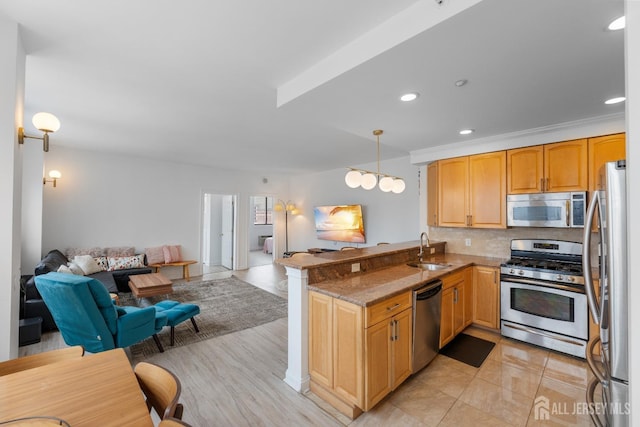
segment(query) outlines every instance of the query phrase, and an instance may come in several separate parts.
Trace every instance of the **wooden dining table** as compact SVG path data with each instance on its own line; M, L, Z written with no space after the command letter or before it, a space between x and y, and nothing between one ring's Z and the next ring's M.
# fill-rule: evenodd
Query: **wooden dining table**
M63 420L72 426L154 426L144 398L127 355L121 348L95 354L88 354L80 358L62 361L18 372L0 377L0 422L29 417L55 417Z

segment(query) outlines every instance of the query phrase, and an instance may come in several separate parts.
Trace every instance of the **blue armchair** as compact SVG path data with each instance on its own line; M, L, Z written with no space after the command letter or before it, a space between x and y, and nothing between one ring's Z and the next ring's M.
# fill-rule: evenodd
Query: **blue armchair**
M53 317L67 345L81 345L89 352L100 352L119 347L126 347L153 336L160 352L164 351L157 334L167 323L167 315L158 311L153 307L140 308L136 307L116 306L102 283L95 279L83 276L53 272L35 277L36 286Z

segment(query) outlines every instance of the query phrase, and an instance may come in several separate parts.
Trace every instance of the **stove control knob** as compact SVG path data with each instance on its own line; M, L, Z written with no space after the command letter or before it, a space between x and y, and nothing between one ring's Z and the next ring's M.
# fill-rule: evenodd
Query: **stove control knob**
M563 280L563 276L561 275L557 275L556 279L559 281L562 281Z
M514 269L510 269L509 272L509 274L514 274L515 272L515 270Z
M522 276L523 274L524 276L524 271L523 270L519 270L518 273L518 274Z
M574 278L576 277L570 276L568 277L568 281L573 282L575 282L576 279Z

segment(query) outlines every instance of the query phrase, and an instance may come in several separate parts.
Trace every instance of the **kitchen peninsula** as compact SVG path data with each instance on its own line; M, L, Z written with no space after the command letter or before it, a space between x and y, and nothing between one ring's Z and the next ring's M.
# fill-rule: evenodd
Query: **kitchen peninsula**
M357 307L362 319L373 319L376 307L392 300L400 308L395 313L411 308L411 301L405 301L412 290L435 279L448 277L465 279L467 274L471 275L466 282L470 284L472 290L474 285L472 266L482 266L489 269L497 298L498 282L498 267L502 259L445 253L445 242L432 242L422 261L427 262L446 264L444 268L434 271L408 266L407 263L417 261L420 243L416 241L362 248L355 250L311 254L301 253L289 258L278 259L276 263L285 266L288 278L288 365L285 382L300 393L310 389L309 344L309 325L310 293L327 297L331 300ZM367 410L384 396L365 402L363 388L359 385L354 397L341 398L342 402L329 402L337 407L346 400L351 404L352 410L339 409L353 417L357 416L358 408ZM329 401L330 396L314 388L314 392ZM469 310L475 302L469 301L467 305ZM492 307L496 308L496 301L491 301ZM364 343L364 339L357 338L356 341Z

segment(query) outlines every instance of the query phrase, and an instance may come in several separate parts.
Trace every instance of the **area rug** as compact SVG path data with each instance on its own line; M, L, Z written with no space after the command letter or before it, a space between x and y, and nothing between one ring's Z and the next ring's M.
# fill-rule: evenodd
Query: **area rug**
M484 361L495 345L495 343L466 334L459 334L456 338L439 351L441 352L439 353L477 368L481 366Z
M175 327L175 347L170 347L170 328L166 327L158 335L166 351L182 346L260 325L287 316L287 300L258 288L243 281L232 275L230 278L197 282L187 282L173 285L173 294L137 299L129 293L119 294L121 305L147 306L166 299L175 300L184 303L194 303L200 307L200 314L195 317L200 333L195 333L189 319ZM133 358L137 359L158 353L158 349L153 339L149 338L130 347Z

